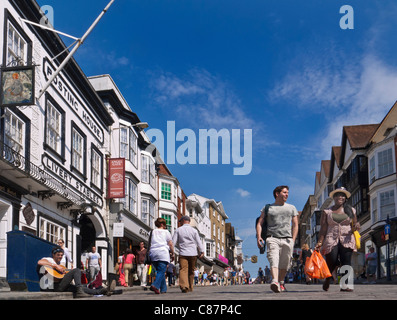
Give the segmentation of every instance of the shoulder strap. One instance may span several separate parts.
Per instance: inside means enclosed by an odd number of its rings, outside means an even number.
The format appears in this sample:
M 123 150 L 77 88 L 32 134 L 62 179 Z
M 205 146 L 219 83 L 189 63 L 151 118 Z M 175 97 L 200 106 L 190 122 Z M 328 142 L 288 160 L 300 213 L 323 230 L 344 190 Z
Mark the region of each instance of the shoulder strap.
M 148 252 L 151 246 L 151 242 L 152 234 L 153 230 L 150 231 L 148 246 L 148 250 L 147 248 Z
M 265 211 L 265 218 L 266 216 L 267 215 L 269 210 L 270 204 L 266 204 L 265 209 L 264 213 Z

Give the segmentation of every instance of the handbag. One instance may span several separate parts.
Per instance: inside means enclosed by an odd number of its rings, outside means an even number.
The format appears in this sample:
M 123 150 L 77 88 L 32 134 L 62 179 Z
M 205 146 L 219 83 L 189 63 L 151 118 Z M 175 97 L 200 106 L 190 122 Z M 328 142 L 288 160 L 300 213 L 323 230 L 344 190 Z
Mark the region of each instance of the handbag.
M 317 279 L 324 279 L 332 276 L 325 260 L 320 253 L 316 250 L 315 250 L 310 257 L 309 256 L 306 260 L 304 271 L 310 278 Z
M 356 229 L 353 233 L 353 235 L 355 239 L 356 248 L 359 249 L 361 248 L 361 236 L 357 230 Z M 353 227 L 353 220 L 352 222 L 352 229 Z
M 353 232 L 353 234 L 354 236 L 357 249 L 360 249 L 361 247 L 361 236 L 357 230 Z
M 151 242 L 152 232 L 151 230 L 149 237 L 149 242 L 147 251 L 145 256 L 144 263 L 146 265 L 151 265 L 152 263 L 150 256 L 150 250 Z

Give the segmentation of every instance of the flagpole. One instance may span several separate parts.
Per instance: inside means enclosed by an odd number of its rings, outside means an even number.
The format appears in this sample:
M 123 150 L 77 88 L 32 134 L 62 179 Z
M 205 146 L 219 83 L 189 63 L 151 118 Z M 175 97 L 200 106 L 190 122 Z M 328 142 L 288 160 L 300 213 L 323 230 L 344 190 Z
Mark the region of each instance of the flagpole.
M 65 59 L 54 73 L 53 73 L 44 86 L 40 91 L 39 95 L 37 99 L 41 99 L 40 98 L 48 88 L 52 82 L 69 61 L 77 50 L 84 42 L 85 40 L 98 23 L 101 19 L 103 16 L 108 10 L 115 0 L 111 0 L 105 8 L 93 23 L 83 36 L 82 38 L 78 39 L 77 43 L 75 46 Z

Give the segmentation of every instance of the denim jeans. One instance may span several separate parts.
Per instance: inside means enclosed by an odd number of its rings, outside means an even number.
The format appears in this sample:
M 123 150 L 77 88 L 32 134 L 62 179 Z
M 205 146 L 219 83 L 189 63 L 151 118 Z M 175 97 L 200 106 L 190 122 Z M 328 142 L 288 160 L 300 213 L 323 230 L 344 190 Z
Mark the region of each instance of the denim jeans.
M 163 261 L 153 261 L 152 263 L 154 266 L 156 270 L 156 277 L 153 283 L 151 284 L 155 287 L 161 291 L 159 292 L 167 292 L 167 287 L 165 278 L 165 274 L 168 263 L 169 262 Z

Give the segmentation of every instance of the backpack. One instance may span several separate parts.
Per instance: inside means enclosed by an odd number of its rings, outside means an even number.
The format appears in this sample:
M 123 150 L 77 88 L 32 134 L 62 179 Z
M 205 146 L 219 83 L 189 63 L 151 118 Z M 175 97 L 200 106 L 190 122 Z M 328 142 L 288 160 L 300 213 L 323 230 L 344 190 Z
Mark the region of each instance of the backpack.
M 262 226 L 261 238 L 265 240 L 267 236 L 267 216 L 270 205 L 271 204 L 266 204 L 265 208 L 264 209 L 264 220 Z M 255 231 L 259 220 L 260 216 L 256 219 L 255 226 Z

